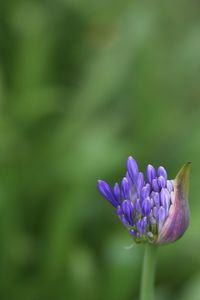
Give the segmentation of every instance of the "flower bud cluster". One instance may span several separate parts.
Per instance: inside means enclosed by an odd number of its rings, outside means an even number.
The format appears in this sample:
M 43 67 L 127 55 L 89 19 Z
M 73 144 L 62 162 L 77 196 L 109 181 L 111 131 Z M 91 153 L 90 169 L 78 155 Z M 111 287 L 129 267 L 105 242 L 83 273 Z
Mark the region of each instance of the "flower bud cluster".
M 122 180 L 121 184 L 116 183 L 112 189 L 105 181 L 99 180 L 98 183 L 98 187 L 101 194 L 115 207 L 117 216 L 129 231 L 130 235 L 134 238 L 136 242 L 143 242 L 156 243 L 160 240 L 159 244 L 164 244 L 177 239 L 183 234 L 188 225 L 189 217 L 189 211 L 182 187 L 180 182 L 179 186 L 180 194 L 177 193 L 176 180 L 169 180 L 166 169 L 161 166 L 156 170 L 153 166 L 149 164 L 146 171 L 146 181 L 143 173 L 139 171 L 138 166 L 134 158 L 129 157 L 127 161 L 127 170 L 126 175 Z M 175 217 L 179 224 L 173 224 Z M 184 168 L 185 173 L 182 171 L 182 180 L 186 172 Z M 165 234 L 168 234 L 168 239 L 165 240 Z M 167 228 L 163 225 L 169 223 Z M 179 203 L 183 204 L 184 201 L 184 205 L 179 205 Z M 180 196 L 183 198 L 181 202 Z M 184 206 L 184 210 L 180 207 Z M 180 214 L 180 218 L 176 217 Z M 169 228 L 171 231 L 169 234 Z

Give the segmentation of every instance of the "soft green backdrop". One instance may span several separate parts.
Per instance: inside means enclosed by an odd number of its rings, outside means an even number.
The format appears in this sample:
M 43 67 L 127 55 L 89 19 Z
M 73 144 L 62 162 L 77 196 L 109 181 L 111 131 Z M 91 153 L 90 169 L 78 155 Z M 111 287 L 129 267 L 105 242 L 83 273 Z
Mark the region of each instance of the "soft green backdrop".
M 138 299 L 139 284 L 143 251 L 143 246 L 133 246 L 129 251 L 126 247 L 133 242 L 117 219 L 112 208 L 99 194 L 96 187 L 96 178 L 104 178 L 112 184 L 124 175 L 127 155 L 134 155 L 142 171 L 149 161 L 156 166 L 163 165 L 169 170 L 169 174 L 172 179 L 184 162 L 192 161 L 191 187 L 190 193 L 191 225 L 183 239 L 175 244 L 160 249 L 156 280 L 158 300 L 200 300 L 200 97 L 200 5 L 198 1 L 182 1 L 81 0 L 35 1 L 15 0 L 5 1 L 0 2 L 0 300 L 123 300 Z

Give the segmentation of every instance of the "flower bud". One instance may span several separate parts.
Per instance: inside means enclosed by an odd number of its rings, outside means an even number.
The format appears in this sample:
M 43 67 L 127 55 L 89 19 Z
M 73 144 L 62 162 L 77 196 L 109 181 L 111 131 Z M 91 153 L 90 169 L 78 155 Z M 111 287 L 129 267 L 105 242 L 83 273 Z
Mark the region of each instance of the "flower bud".
M 185 164 L 181 169 L 174 180 L 169 179 L 165 168 L 161 166 L 159 167 L 156 176 L 156 169 L 151 165 L 147 165 L 147 182 L 145 182 L 144 175 L 139 170 L 136 160 L 131 157 L 129 157 L 127 161 L 127 168 L 126 175 L 121 182 L 121 186 L 117 183 L 115 184 L 113 190 L 105 181 L 99 180 L 98 183 L 99 192 L 115 207 L 116 214 L 122 223 L 128 230 L 129 234 L 132 236 L 136 243 L 149 243 L 159 245 L 167 244 L 177 240 L 183 235 L 189 224 L 188 189 L 190 163 Z

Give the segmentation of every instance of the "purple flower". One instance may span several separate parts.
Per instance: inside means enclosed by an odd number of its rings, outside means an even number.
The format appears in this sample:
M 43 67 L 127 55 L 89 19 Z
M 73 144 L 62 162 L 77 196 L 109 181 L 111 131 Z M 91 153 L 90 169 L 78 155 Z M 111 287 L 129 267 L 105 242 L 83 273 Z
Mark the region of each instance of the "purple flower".
M 175 241 L 181 237 L 189 225 L 189 211 L 187 198 L 188 188 L 188 182 L 190 163 L 184 165 L 174 180 L 169 180 L 165 168 L 161 166 L 156 170 L 153 166 L 149 164 L 146 172 L 147 176 L 146 183 L 143 173 L 139 171 L 139 169 L 135 159 L 129 157 L 127 161 L 127 168 L 126 175 L 123 179 L 120 186 L 117 182 L 112 189 L 105 181 L 99 180 L 98 183 L 98 187 L 101 194 L 115 207 L 117 216 L 125 227 L 128 229 L 130 235 L 134 238 L 136 242 L 147 242 L 158 245 L 166 244 Z

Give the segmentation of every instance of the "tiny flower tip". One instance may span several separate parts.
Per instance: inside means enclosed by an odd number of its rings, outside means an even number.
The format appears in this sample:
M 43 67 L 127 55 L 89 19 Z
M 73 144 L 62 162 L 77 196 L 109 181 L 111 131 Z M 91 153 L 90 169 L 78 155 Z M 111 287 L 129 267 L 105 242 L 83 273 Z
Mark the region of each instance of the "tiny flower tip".
M 127 160 L 127 170 L 132 180 L 134 181 L 138 175 L 139 169 L 138 171 L 138 166 L 136 160 L 131 156 L 129 156 Z
M 97 185 L 99 189 L 100 191 L 101 189 L 101 188 L 104 183 L 104 181 L 102 180 L 97 180 Z
M 104 190 L 105 181 L 101 180 L 97 180 L 97 186 L 100 192 L 102 193 L 103 188 Z
M 104 197 L 105 198 L 115 207 L 117 207 L 118 203 L 118 201 L 115 196 L 113 192 L 107 182 L 106 182 L 102 180 L 98 180 L 98 185 L 97 183 L 99 191 Z
M 182 168 L 181 168 L 176 177 L 175 180 L 176 185 L 181 189 L 182 189 L 183 193 L 188 197 L 189 187 L 189 178 L 191 167 L 191 162 L 186 163 Z
M 179 239 L 184 233 L 188 227 L 189 223 L 189 213 L 188 198 L 189 180 L 189 176 L 191 163 L 189 162 L 184 165 L 180 170 L 175 178 L 174 183 L 174 199 L 169 211 L 169 215 L 158 233 L 158 237 L 156 241 L 157 245 L 167 244 L 175 241 Z

